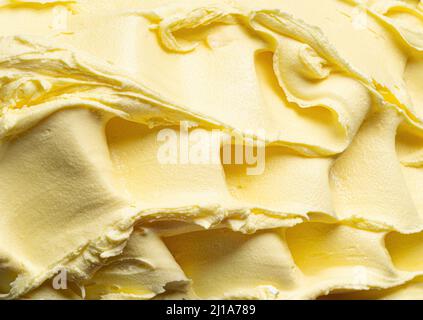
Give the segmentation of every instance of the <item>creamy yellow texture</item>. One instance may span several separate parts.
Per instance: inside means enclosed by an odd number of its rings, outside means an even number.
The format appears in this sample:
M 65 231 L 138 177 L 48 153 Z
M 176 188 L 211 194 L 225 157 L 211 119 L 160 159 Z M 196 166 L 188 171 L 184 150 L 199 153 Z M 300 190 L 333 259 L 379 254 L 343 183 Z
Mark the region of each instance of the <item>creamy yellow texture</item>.
M 0 2 L 0 297 L 6 299 L 156 299 L 182 298 L 313 299 L 320 298 L 423 299 L 423 1 L 366 0 L 80 0 L 68 1 L 4 0 Z M 181 120 L 197 125 L 204 135 L 212 137 L 213 129 L 235 133 L 246 143 L 251 136 L 266 144 L 265 172 L 259 175 L 246 175 L 246 165 L 223 164 L 219 156 L 224 140 L 215 149 L 216 161 L 209 164 L 164 165 L 158 161 L 158 133 L 165 128 L 178 128 Z M 52 280 L 65 269 L 69 285 L 65 290 L 52 289 Z

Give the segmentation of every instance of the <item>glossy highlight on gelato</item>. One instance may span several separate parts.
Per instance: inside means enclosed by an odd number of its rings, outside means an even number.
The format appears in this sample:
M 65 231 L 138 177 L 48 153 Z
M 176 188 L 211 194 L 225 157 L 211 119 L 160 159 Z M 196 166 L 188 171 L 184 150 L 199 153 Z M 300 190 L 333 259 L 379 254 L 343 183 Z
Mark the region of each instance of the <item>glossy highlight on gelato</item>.
M 0 299 L 423 299 L 423 1 L 416 0 L 47 0 L 1 0 L 0 5 Z M 171 129 L 178 135 L 180 123 L 188 123 L 212 141 L 214 131 L 235 133 L 245 146 L 253 139 L 265 145 L 265 168 L 259 175 L 248 175 L 247 164 L 222 162 L 220 149 L 233 142 L 221 138 L 213 148 L 214 160 L 209 163 L 164 164 L 159 161 L 160 145 L 158 138 L 162 130 Z M 66 287 L 54 288 L 54 278 L 66 274 Z

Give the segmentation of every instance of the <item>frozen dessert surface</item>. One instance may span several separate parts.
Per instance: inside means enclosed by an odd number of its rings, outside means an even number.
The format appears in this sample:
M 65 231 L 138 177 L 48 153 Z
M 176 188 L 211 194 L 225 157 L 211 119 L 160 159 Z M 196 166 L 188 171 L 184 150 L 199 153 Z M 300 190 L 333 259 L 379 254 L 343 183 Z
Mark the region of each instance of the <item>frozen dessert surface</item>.
M 423 90 L 423 1 L 414 0 L 102 0 L 1 0 L 0 11 L 0 299 L 305 299 L 328 298 L 353 299 L 423 299 Z M 245 161 L 227 161 L 228 151 L 230 160 L 237 159 L 237 150 L 245 151 Z

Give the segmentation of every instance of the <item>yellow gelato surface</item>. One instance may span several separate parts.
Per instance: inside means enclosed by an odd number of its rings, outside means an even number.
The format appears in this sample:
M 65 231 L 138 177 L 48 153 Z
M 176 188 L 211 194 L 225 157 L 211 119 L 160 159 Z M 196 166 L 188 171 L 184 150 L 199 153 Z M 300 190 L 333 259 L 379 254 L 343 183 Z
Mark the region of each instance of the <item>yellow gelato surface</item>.
M 423 299 L 423 0 L 406 0 L 0 0 L 0 299 Z M 227 151 L 236 158 L 237 151 L 245 149 L 245 161 L 227 161 Z M 248 148 L 253 149 L 257 166 L 246 158 Z

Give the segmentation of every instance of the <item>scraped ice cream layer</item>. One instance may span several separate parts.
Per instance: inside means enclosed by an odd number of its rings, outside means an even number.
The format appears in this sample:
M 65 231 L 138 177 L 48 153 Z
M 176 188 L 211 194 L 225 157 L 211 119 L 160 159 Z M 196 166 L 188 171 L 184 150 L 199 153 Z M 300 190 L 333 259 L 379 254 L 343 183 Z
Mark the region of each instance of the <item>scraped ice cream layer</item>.
M 209 0 L 1 0 L 0 5 L 0 297 L 4 299 L 341 299 L 423 299 L 423 1 L 414 0 L 401 1 L 379 0 Z M 210 151 L 214 162 L 162 164 L 160 137 L 163 132 L 173 132 L 178 149 L 183 142 L 181 127 L 210 141 L 217 138 Z M 249 164 L 225 164 L 221 152 L 224 147 L 248 146 L 253 140 L 265 146 L 264 170 L 258 174 L 248 174 Z M 237 135 L 239 143 L 224 138 L 225 132 Z

